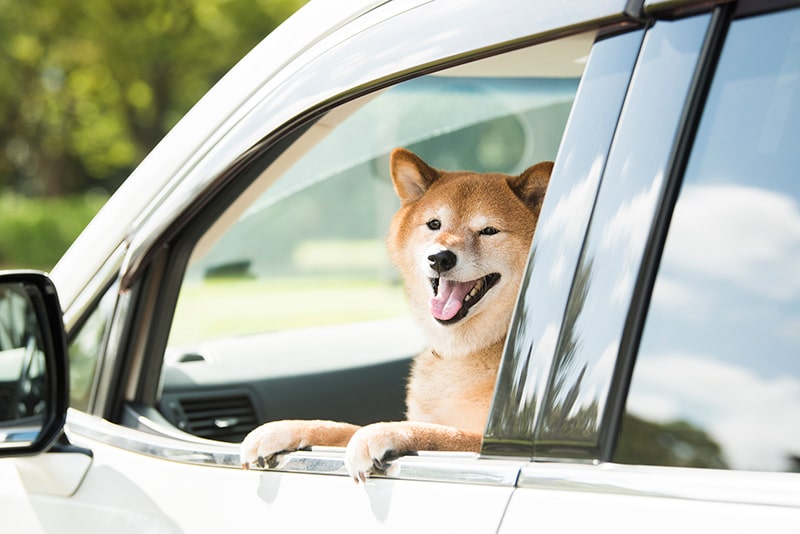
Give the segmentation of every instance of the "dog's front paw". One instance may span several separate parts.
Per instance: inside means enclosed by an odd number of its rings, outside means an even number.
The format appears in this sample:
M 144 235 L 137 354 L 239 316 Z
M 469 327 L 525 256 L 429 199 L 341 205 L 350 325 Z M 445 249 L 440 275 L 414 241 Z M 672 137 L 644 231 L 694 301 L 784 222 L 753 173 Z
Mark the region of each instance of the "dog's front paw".
M 261 467 L 275 467 L 277 455 L 284 452 L 299 450 L 309 446 L 306 442 L 305 425 L 303 421 L 276 421 L 264 424 L 251 431 L 245 438 L 240 447 L 240 460 L 243 468 L 247 469 L 252 466 Z
M 275 467 L 277 463 L 277 455 L 288 452 L 307 449 L 315 445 L 326 446 L 345 446 L 359 427 L 351 424 L 330 421 L 314 420 L 309 421 L 301 420 L 284 420 L 266 423 L 251 431 L 245 438 L 240 447 L 240 460 L 243 468 L 247 469 L 252 466 L 263 467 Z
M 357 482 L 365 482 L 368 475 L 372 473 L 384 473 L 388 466 L 388 462 L 400 456 L 413 452 L 411 432 L 406 423 L 397 422 L 395 423 L 376 423 L 363 427 L 354 434 L 347 447 L 345 455 L 345 466 L 350 476 Z

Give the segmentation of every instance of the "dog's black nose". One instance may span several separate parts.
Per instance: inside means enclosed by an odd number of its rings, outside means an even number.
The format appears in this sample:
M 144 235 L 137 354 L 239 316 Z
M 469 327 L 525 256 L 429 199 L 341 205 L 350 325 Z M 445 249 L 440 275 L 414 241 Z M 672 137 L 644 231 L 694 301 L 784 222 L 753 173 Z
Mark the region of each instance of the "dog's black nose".
M 457 257 L 454 253 L 448 250 L 444 250 L 428 256 L 431 268 L 435 270 L 438 273 L 448 271 L 456 265 Z

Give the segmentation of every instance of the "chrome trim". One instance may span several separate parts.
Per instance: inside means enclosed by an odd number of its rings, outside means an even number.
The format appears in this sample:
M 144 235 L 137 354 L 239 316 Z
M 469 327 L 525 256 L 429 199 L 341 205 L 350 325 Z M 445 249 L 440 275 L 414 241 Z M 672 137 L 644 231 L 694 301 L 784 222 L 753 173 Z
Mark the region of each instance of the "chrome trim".
M 641 8 L 645 14 L 650 14 L 661 11 L 670 11 L 688 13 L 692 11 L 701 9 L 708 10 L 715 4 L 720 4 L 729 3 L 735 0 L 644 0 L 643 4 Z
M 67 434 L 70 439 L 80 443 L 81 437 L 100 442 L 132 452 L 172 461 L 190 464 L 241 469 L 238 445 L 206 440 L 187 435 L 187 439 L 152 434 L 113 424 L 101 418 L 70 409 L 67 418 Z M 386 475 L 394 479 L 439 482 L 476 484 L 487 486 L 514 487 L 520 471 L 527 462 L 520 460 L 481 459 L 476 453 L 430 452 L 420 452 L 418 456 L 406 456 L 392 462 Z M 298 451 L 280 456 L 276 467 L 269 469 L 273 471 L 344 476 L 349 476 L 344 466 L 344 449 L 335 447 L 316 447 L 309 451 Z M 148 421 L 148 428 L 159 425 Z M 171 434 L 177 436 L 174 431 L 166 431 Z
M 521 468 L 526 464 L 522 460 L 506 460 L 482 458 L 475 453 L 421 451 L 417 456 L 406 456 L 394 461 L 390 467 L 387 475 L 399 479 L 437 482 L 460 483 L 512 487 L 516 484 Z
M 522 488 L 610 494 L 646 497 L 673 498 L 697 501 L 774 506 L 800 508 L 800 475 L 792 473 L 776 473 L 729 471 L 709 469 L 648 466 L 636 466 L 606 463 L 595 465 L 556 463 L 551 464 L 535 463 L 525 466 L 521 471 L 518 486 Z
M 80 443 L 82 437 L 133 452 L 178 462 L 221 467 L 240 467 L 238 447 L 199 439 L 195 441 L 184 441 L 150 434 L 113 424 L 99 417 L 71 409 L 67 412 L 66 433 L 70 440 Z
M 490 486 L 513 487 L 524 462 L 519 461 L 480 459 L 476 453 L 422 451 L 416 455 L 405 456 L 393 461 L 385 474 L 371 476 L 376 477 L 419 481 L 476 484 Z M 315 447 L 310 451 L 299 451 L 282 455 L 275 467 L 264 470 L 274 471 L 349 476 L 344 465 L 344 448 L 330 447 Z

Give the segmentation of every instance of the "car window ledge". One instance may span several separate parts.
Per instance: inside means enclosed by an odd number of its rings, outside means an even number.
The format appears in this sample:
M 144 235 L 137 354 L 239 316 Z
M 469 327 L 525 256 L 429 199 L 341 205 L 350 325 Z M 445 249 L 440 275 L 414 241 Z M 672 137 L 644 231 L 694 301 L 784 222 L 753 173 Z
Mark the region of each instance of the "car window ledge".
M 132 452 L 181 463 L 228 468 L 241 468 L 238 445 L 202 439 L 187 435 L 187 439 L 141 431 L 114 424 L 96 416 L 70 409 L 67 418 L 67 434 L 70 439 L 86 447 L 85 438 Z M 416 455 L 399 458 L 391 463 L 386 475 L 392 479 L 475 484 L 491 486 L 514 487 L 520 472 L 528 461 L 520 459 L 495 459 L 481 458 L 477 453 L 461 452 L 422 451 Z M 334 447 L 315 447 L 309 451 L 298 451 L 280 456 L 274 470 L 282 472 L 349 476 L 344 465 L 344 448 Z

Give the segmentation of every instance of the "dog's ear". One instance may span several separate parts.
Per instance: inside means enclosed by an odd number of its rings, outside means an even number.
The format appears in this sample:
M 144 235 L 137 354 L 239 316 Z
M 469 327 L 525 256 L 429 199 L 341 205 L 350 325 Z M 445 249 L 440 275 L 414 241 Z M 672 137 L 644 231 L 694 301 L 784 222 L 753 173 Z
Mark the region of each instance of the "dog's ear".
M 519 175 L 508 180 L 509 185 L 518 197 L 535 213 L 539 212 L 549 181 L 553 166 L 553 162 L 545 161 L 532 166 Z
M 429 166 L 417 156 L 405 148 L 397 148 L 392 151 L 390 158 L 390 170 L 395 190 L 402 203 L 406 204 L 418 200 L 438 177 L 438 172 Z

